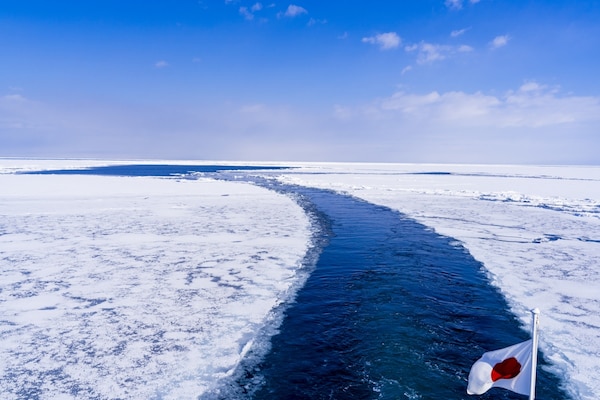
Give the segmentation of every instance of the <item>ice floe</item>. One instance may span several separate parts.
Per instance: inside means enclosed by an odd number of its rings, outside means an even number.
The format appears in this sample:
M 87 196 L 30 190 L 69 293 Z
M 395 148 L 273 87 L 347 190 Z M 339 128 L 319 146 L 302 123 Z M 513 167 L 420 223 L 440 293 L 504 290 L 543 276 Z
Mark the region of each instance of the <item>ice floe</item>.
M 43 398 L 87 398 L 174 399 L 195 398 L 232 373 L 278 305 L 287 300 L 302 271 L 302 263 L 311 237 L 310 222 L 303 211 L 291 198 L 252 185 L 203 179 L 190 180 L 126 177 L 55 175 L 19 175 L 8 173 L 43 166 L 47 168 L 91 165 L 87 162 L 58 161 L 47 163 L 21 161 L 21 169 L 12 160 L 3 160 L 0 180 L 0 338 L 0 391 L 2 399 Z

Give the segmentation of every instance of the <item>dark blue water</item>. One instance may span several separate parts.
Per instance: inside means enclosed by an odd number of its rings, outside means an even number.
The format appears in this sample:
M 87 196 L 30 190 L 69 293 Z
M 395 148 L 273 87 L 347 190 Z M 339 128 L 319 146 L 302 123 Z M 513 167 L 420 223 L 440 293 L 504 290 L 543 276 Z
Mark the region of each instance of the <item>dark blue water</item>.
M 263 383 L 251 397 L 255 399 L 467 399 L 466 388 L 469 367 L 486 351 L 500 348 L 528 339 L 530 334 L 521 328 L 501 295 L 490 286 L 481 266 L 463 247 L 392 210 L 328 191 L 296 188 L 321 213 L 322 222 L 330 232 L 329 244 L 323 249 L 313 273 L 298 294 L 296 301 L 286 312 L 279 334 L 273 337 L 271 351 L 248 375 Z M 557 377 L 538 369 L 537 399 L 565 399 L 569 397 L 560 389 Z M 491 389 L 482 399 L 521 399 L 525 397 L 502 389 Z
M 134 165 L 114 165 L 93 167 L 78 169 L 50 170 L 27 172 L 23 173 L 28 174 L 77 175 L 94 175 L 117 176 L 154 176 L 159 177 L 176 176 L 197 173 L 214 173 L 224 171 L 247 171 L 289 169 L 288 167 L 266 166 L 241 166 L 219 165 L 182 165 L 160 164 L 136 164 Z
M 320 232 L 325 238 L 313 271 L 293 303 L 286 310 L 278 334 L 272 337 L 270 351 L 256 361 L 242 363 L 234 381 L 224 383 L 224 387 L 205 395 L 206 399 L 252 398 L 257 399 L 521 399 L 527 398 L 502 389 L 493 389 L 481 396 L 466 395 L 467 378 L 470 367 L 484 352 L 514 344 L 529 338 L 529 333 L 521 328 L 500 293 L 490 285 L 481 265 L 462 247 L 449 238 L 441 236 L 397 212 L 346 196 L 323 190 L 278 185 L 266 180 L 258 184 L 293 195 L 307 211 L 316 217 Z M 141 166 L 93 168 L 95 174 L 110 175 L 165 176 L 190 172 L 190 166 Z M 538 367 L 537 399 L 568 399 L 556 377 Z M 540 353 L 540 366 L 545 364 Z M 238 166 L 231 169 L 244 170 Z

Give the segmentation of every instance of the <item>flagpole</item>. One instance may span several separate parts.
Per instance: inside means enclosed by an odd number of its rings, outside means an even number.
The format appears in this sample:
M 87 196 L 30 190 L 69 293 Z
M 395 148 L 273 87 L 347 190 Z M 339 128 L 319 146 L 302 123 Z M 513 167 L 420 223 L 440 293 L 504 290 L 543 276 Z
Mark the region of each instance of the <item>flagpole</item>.
M 530 391 L 529 400 L 535 400 L 536 377 L 537 365 L 538 334 L 539 317 L 540 311 L 537 307 L 536 309 L 531 310 L 532 314 L 532 348 L 531 371 L 531 376 Z

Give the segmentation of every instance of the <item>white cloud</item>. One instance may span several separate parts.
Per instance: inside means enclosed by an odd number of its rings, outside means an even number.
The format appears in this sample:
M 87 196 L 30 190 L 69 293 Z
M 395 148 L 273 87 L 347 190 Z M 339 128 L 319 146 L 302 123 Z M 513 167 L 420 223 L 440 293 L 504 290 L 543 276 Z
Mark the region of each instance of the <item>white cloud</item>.
M 600 122 L 600 96 L 578 96 L 562 93 L 556 88 L 550 88 L 535 82 L 526 82 L 521 87 L 498 94 L 459 91 L 412 93 L 403 89 L 388 97 L 355 107 L 338 104 L 332 111 L 332 117 L 338 120 L 340 125 L 346 128 L 345 133 L 350 136 L 369 131 L 369 143 L 381 144 L 373 154 L 376 159 L 409 160 L 421 162 L 528 163 L 597 163 L 599 159 L 597 151 L 598 145 L 597 127 Z M 369 147 L 366 141 L 362 143 L 365 154 Z
M 462 8 L 462 0 L 446 0 L 445 3 L 446 7 L 457 10 Z
M 386 33 L 380 34 L 374 36 L 368 37 L 364 37 L 362 40 L 363 43 L 368 43 L 373 44 L 379 46 L 381 50 L 387 50 L 397 48 L 401 43 L 401 38 L 394 32 L 390 32 Z
M 520 92 L 531 92 L 544 90 L 548 88 L 546 85 L 542 85 L 536 82 L 532 81 L 523 84 L 519 89 Z
M 250 21 L 254 19 L 255 15 L 256 12 L 260 11 L 264 8 L 263 7 L 262 3 L 258 2 L 257 2 L 249 8 L 246 6 L 242 6 L 239 8 L 239 12 L 246 20 Z M 263 21 L 267 21 L 265 20 L 260 20 Z
M 442 60 L 446 58 L 445 53 L 450 52 L 450 47 L 448 46 L 426 43 L 422 43 L 420 47 L 420 53 L 417 62 L 426 63 L 430 63 L 435 61 Z
M 425 94 L 414 94 L 398 92 L 389 97 L 377 102 L 376 107 L 382 113 L 392 113 L 402 117 L 415 118 L 424 121 L 435 121 L 445 124 L 449 123 L 464 126 L 495 127 L 517 127 L 536 128 L 600 120 L 600 97 L 561 96 L 557 88 L 552 88 L 533 82 L 527 82 L 518 89 L 509 91 L 500 96 L 488 95 L 481 92 L 469 93 L 458 91 L 440 93 L 436 91 Z
M 454 46 L 435 44 L 424 42 L 405 46 L 405 51 L 409 53 L 416 52 L 417 56 L 416 62 L 420 65 L 430 64 L 436 62 L 441 61 L 454 54 L 461 53 L 471 52 L 474 50 L 471 46 L 465 45 Z
M 508 35 L 501 35 L 496 37 L 490 42 L 490 46 L 492 49 L 496 49 L 504 46 L 507 45 L 510 38 Z
M 296 17 L 303 14 L 308 14 L 308 11 L 304 8 L 300 6 L 294 5 L 293 4 L 288 6 L 288 7 L 284 13 L 279 13 L 278 16 L 291 17 L 291 18 Z
M 380 106 L 382 110 L 389 111 L 397 111 L 403 114 L 420 117 L 440 119 L 447 122 L 461 120 L 466 120 L 471 121 L 475 118 L 485 115 L 500 102 L 497 98 L 479 93 L 469 94 L 462 92 L 449 92 L 441 94 L 435 91 L 424 95 L 408 94 L 403 92 L 399 92 L 381 102 Z
M 451 38 L 452 37 L 457 37 L 461 36 L 469 30 L 471 28 L 462 28 L 464 29 L 454 30 L 450 33 Z
M 157 68 L 162 69 L 160 68 L 165 68 L 169 66 L 169 63 L 167 61 L 163 60 L 159 60 L 153 65 Z
M 402 69 L 401 74 L 402 75 L 406 74 L 407 73 L 413 69 L 414 68 L 410 65 L 406 66 L 406 67 Z
M 420 42 L 422 43 L 410 45 L 405 47 L 405 51 L 409 52 L 413 52 L 417 51 L 417 63 L 422 65 L 424 64 L 428 64 L 445 59 L 447 55 L 451 53 L 454 49 L 450 46 L 434 44 L 424 42 Z
M 3 101 L 10 102 L 23 102 L 27 101 L 25 97 L 19 94 L 8 94 L 0 97 L 0 101 L 5 102 Z
M 239 8 L 239 13 L 247 20 L 252 20 L 254 17 L 254 15 L 249 11 L 247 7 L 243 6 Z
M 519 87 L 501 94 L 459 91 L 434 91 L 411 93 L 405 88 L 382 99 L 373 100 L 360 106 L 336 105 L 324 116 L 323 109 L 313 110 L 278 104 L 213 104 L 203 109 L 192 107 L 132 107 L 125 104 L 91 104 L 75 102 L 51 105 L 33 101 L 20 94 L 0 95 L 0 130 L 4 134 L 0 148 L 5 154 L 38 156 L 139 157 L 216 157 L 226 159 L 293 159 L 348 160 L 437 162 L 554 162 L 552 156 L 561 156 L 565 162 L 599 162 L 597 128 L 600 122 L 600 97 L 578 96 L 563 93 L 556 87 L 544 85 L 534 81 L 526 81 Z M 544 159 L 538 143 L 546 147 Z M 214 135 L 200 135 L 202 131 L 211 131 Z M 289 132 L 284 139 L 280 132 Z M 521 147 L 526 139 L 530 145 Z
M 450 9 L 454 10 L 458 10 L 462 9 L 463 5 L 463 0 L 446 0 L 444 4 Z M 469 3 L 474 4 L 479 3 L 480 0 L 469 0 Z

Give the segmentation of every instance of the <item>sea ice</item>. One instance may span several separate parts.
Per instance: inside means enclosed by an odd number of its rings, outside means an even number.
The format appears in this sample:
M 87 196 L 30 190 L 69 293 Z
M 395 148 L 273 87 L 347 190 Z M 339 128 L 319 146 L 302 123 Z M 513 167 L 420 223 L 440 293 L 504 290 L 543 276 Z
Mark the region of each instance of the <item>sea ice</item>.
M 15 175 L 13 171 L 38 169 L 41 162 L 2 160 L 0 168 L 0 238 L 0 391 L 3 399 L 34 398 L 91 398 L 172 399 L 195 398 L 233 372 L 277 305 L 286 300 L 302 275 L 301 267 L 311 237 L 310 222 L 300 206 L 286 196 L 248 184 L 206 180 L 60 175 Z M 48 168 L 89 165 L 84 162 L 58 161 L 43 164 Z

